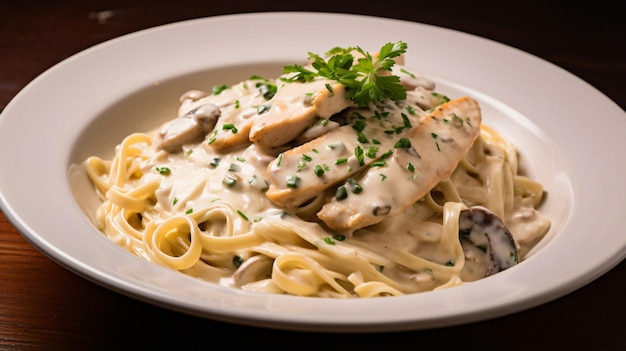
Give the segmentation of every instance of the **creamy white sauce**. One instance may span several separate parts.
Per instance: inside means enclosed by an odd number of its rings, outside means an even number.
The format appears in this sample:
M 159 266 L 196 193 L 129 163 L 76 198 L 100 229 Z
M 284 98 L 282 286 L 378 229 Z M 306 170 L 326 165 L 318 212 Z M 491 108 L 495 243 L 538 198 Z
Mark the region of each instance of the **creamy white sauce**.
M 515 165 L 494 170 L 495 158 L 506 159 L 507 147 L 481 132 L 480 111 L 456 107 L 444 112 L 428 111 L 444 102 L 444 97 L 435 93 L 427 80 L 418 76 L 404 83 L 415 85 L 404 101 L 362 109 L 334 102 L 307 106 L 306 123 L 298 122 L 287 128 L 284 139 L 273 138 L 270 149 L 250 136 L 266 126 L 258 106 L 273 106 L 254 85 L 276 81 L 249 80 L 233 86 L 217 95 L 193 91 L 181 98 L 181 116 L 204 104 L 215 104 L 222 113 L 214 127 L 201 141 L 183 144 L 179 151 L 163 151 L 160 142 L 170 133 L 179 133 L 192 124 L 168 124 L 148 134 L 153 144 L 140 144 L 135 160 L 138 176 L 131 176 L 124 185 L 129 191 L 151 182 L 159 184 L 141 215 L 144 220 L 157 224 L 175 216 L 188 216 L 201 209 L 223 206 L 224 216 L 201 223 L 201 229 L 209 237 L 239 236 L 250 237 L 251 247 L 225 251 L 202 249 L 202 262 L 180 271 L 207 280 L 259 291 L 278 292 L 288 288 L 280 282 L 270 282 L 268 268 L 283 272 L 277 264 L 283 254 L 303 254 L 341 273 L 345 269 L 336 263 L 345 261 L 362 268 L 343 278 L 347 281 L 378 280 L 402 293 L 429 291 L 483 278 L 489 265 L 477 250 L 460 244 L 458 237 L 458 209 L 478 205 L 493 206 L 514 237 L 520 260 L 545 235 L 550 225 L 549 219 L 536 210 L 532 201 L 514 193 L 512 179 L 517 176 L 516 160 L 508 159 Z M 112 229 L 114 220 L 106 216 L 112 205 L 101 207 L 101 226 L 111 237 L 124 238 L 123 229 Z M 190 250 L 190 243 L 181 237 L 164 240 L 170 255 L 181 255 Z M 119 244 L 149 259 L 154 259 L 142 240 L 116 239 Z M 291 272 L 299 280 L 333 286 L 334 279 L 324 281 L 322 275 Z M 245 265 L 251 273 L 232 275 L 237 270 L 231 261 L 238 256 L 245 262 L 256 254 L 265 255 Z M 302 108 L 310 87 L 299 86 L 291 89 L 292 99 Z M 451 209 L 436 201 L 440 197 L 465 201 L 464 205 Z M 307 130 L 312 134 L 303 145 L 289 145 Z M 493 244 L 498 253 L 508 244 L 497 236 Z M 397 145 L 403 137 L 411 141 L 411 148 Z M 262 243 L 258 242 L 259 235 L 263 237 L 282 236 Z M 346 188 L 346 197 L 336 197 L 340 186 Z M 343 288 L 337 285 L 335 293 L 323 292 L 320 296 L 339 294 Z M 304 259 L 296 265 L 314 264 Z M 503 191 L 494 195 L 490 189 Z M 309 106 L 326 106 L 318 110 Z

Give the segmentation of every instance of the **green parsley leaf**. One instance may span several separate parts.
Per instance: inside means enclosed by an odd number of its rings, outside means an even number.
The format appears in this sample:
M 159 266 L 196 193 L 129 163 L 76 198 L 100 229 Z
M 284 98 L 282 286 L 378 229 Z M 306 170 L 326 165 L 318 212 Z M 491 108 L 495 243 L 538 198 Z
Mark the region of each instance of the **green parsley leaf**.
M 400 82 L 400 77 L 396 75 L 381 74 L 381 72 L 390 72 L 395 64 L 395 58 L 405 53 L 408 45 L 402 41 L 384 44 L 380 49 L 377 58 L 359 47 L 333 48 L 326 53 L 328 60 L 316 54 L 309 52 L 309 57 L 313 71 L 299 65 L 283 66 L 283 73 L 290 76 L 281 78 L 284 82 L 310 82 L 319 77 L 337 81 L 346 87 L 346 97 L 361 107 L 380 102 L 389 99 L 396 101 L 404 100 L 407 94 L 405 89 Z M 351 52 L 357 51 L 362 57 L 356 59 Z

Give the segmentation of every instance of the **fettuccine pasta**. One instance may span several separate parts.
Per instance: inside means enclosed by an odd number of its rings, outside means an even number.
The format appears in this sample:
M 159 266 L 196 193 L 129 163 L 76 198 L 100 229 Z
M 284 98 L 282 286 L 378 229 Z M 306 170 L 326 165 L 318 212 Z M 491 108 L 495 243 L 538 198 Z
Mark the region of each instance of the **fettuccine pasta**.
M 111 160 L 90 156 L 83 165 L 102 203 L 95 214 L 95 225 L 119 246 L 146 260 L 206 281 L 249 291 L 302 296 L 340 298 L 395 296 L 448 288 L 481 279 L 520 263 L 548 231 L 551 221 L 539 210 L 545 191 L 541 183 L 520 174 L 516 148 L 504 136 L 483 123 L 479 103 L 469 95 L 452 99 L 435 91 L 435 84 L 404 66 L 398 43 L 371 54 L 354 47 L 333 52 L 322 58 L 314 55 L 307 66 L 290 66 L 282 76 L 270 79 L 254 76 L 233 85 L 216 86 L 213 91 L 191 90 L 182 96 L 178 116 L 152 131 L 132 133 L 119 143 Z M 345 61 L 351 72 L 360 73 L 359 58 L 381 65 L 374 72 L 379 83 L 352 76 L 324 76 L 322 68 L 332 58 Z M 357 93 L 370 87 L 370 101 Z M 371 99 L 376 89 L 380 89 L 381 98 Z

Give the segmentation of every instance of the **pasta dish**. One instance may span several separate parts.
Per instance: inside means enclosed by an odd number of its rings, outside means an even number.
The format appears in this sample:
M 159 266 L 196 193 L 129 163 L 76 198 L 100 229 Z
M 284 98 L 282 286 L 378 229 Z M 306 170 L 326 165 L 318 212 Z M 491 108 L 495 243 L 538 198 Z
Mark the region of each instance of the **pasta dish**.
M 306 64 L 286 66 L 279 77 L 252 76 L 233 85 L 216 85 L 211 91 L 191 90 L 181 95 L 178 116 L 151 131 L 130 134 L 116 146 L 112 159 L 90 156 L 83 165 L 101 201 L 94 223 L 113 242 L 141 258 L 206 281 L 255 292 L 331 298 L 359 298 L 410 294 L 449 288 L 488 277 L 519 264 L 550 229 L 550 219 L 539 210 L 545 191 L 541 183 L 524 175 L 519 168 L 517 149 L 502 135 L 482 122 L 480 104 L 470 96 L 450 97 L 438 92 L 435 83 L 404 65 L 406 42 L 386 43 L 374 54 L 357 47 L 331 49 L 322 56 L 310 53 Z

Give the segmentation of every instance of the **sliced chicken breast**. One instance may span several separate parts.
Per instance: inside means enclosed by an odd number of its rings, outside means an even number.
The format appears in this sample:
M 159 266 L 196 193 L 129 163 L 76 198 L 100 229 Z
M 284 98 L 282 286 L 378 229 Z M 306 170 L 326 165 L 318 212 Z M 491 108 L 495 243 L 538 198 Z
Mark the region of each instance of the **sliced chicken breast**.
M 288 83 L 280 87 L 268 105 L 270 109 L 253 122 L 250 132 L 250 140 L 267 149 L 272 149 L 286 144 L 295 139 L 313 124 L 318 118 L 326 119 L 354 104 L 345 96 L 345 87 L 334 80 L 318 79 L 311 82 L 302 83 L 298 82 Z
M 358 193 L 347 192 L 347 196 L 333 199 L 322 207 L 317 216 L 333 230 L 346 231 L 357 229 L 378 223 L 388 216 L 393 216 L 403 211 L 424 196 L 438 183 L 449 176 L 466 154 L 480 133 L 481 113 L 478 103 L 470 97 L 463 97 L 448 102 L 437 108 L 418 125 L 410 130 L 394 150 L 392 156 L 385 159 L 385 163 L 369 169 L 362 178 L 356 180 L 362 190 Z

